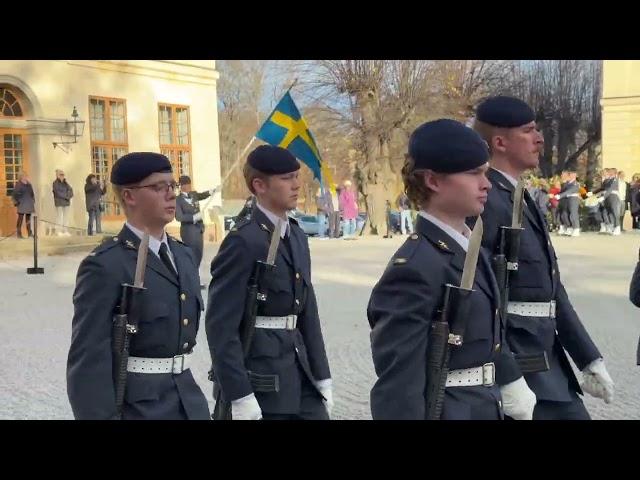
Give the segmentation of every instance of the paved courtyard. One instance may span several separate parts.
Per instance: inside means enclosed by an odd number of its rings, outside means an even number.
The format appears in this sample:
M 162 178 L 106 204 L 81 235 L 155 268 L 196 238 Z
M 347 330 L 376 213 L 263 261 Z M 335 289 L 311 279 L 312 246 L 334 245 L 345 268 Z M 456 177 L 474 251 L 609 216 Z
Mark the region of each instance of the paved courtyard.
M 71 300 L 77 268 L 85 253 L 75 253 L 62 256 L 44 256 L 39 262 L 45 269 L 45 275 L 29 276 L 24 272 L 30 264 L 30 258 L 0 259 L 0 282 L 2 289 L 0 300 L 0 360 L 5 367 L 0 377 L 0 419 L 72 419 L 72 413 L 66 396 L 65 369 L 71 331 L 72 305 Z M 635 366 L 635 354 L 640 332 L 640 312 L 628 300 L 628 285 L 639 254 L 640 235 L 635 232 L 616 237 L 585 234 L 578 238 L 554 238 L 563 280 L 576 309 L 603 354 L 616 386 L 616 398 L 612 406 L 587 396 L 586 405 L 595 419 L 640 419 L 640 367 Z M 392 239 L 364 238 L 351 242 L 340 240 L 310 240 L 313 259 L 312 272 L 334 381 L 335 419 L 369 419 L 369 391 L 375 379 L 369 344 L 369 328 L 365 313 L 370 291 L 391 256 L 404 239 L 396 236 Z M 207 380 L 209 361 L 204 329 L 200 330 L 193 374 L 211 402 L 211 384 Z M 214 245 L 207 245 L 201 271 L 203 282 L 208 282 L 210 261 L 218 248 Z

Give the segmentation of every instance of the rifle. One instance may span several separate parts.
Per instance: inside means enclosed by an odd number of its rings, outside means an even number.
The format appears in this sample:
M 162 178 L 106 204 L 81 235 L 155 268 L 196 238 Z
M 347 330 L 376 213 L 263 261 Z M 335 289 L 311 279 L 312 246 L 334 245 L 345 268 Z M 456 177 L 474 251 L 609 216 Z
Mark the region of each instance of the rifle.
M 469 316 L 470 300 L 474 282 L 483 231 L 483 222 L 479 216 L 469 241 L 469 245 L 465 260 L 460 286 L 446 284 L 443 305 L 439 319 L 431 322 L 429 336 L 427 357 L 426 416 L 427 420 L 439 420 L 441 416 L 448 371 L 451 345 L 458 346 L 462 345 L 464 333 Z
M 500 226 L 498 249 L 492 260 L 492 264 L 500 293 L 500 314 L 506 323 L 508 317 L 509 294 L 511 277 L 519 268 L 519 255 L 520 239 L 522 231 L 524 200 L 524 186 L 522 180 L 519 180 L 514 191 L 511 227 L 505 226 Z M 529 373 L 547 371 L 550 367 L 546 350 L 541 353 L 521 353 L 513 355 L 523 373 Z
M 280 234 L 283 220 L 278 220 L 271 235 L 271 239 L 266 261 L 257 260 L 254 265 L 247 287 L 247 292 L 244 305 L 243 315 L 240 326 L 240 339 L 243 351 L 243 355 L 246 362 L 250 352 L 255 328 L 258 306 L 258 302 L 266 302 L 267 296 L 263 288 L 263 280 L 266 273 L 272 270 L 275 266 L 275 260 L 280 240 Z M 213 420 L 232 420 L 231 402 L 224 398 L 223 391 L 218 384 L 214 394 L 216 401 L 214 411 L 212 415 Z M 213 381 L 213 372 L 210 372 L 209 378 Z
M 137 333 L 137 326 L 140 313 L 140 304 L 141 296 L 144 289 L 144 276 L 146 267 L 149 241 L 149 233 L 145 232 L 138 249 L 135 275 L 133 284 L 121 284 L 122 289 L 117 313 L 114 317 L 112 331 L 113 375 L 115 389 L 117 418 L 122 419 L 123 407 L 127 376 L 127 369 L 131 337 Z

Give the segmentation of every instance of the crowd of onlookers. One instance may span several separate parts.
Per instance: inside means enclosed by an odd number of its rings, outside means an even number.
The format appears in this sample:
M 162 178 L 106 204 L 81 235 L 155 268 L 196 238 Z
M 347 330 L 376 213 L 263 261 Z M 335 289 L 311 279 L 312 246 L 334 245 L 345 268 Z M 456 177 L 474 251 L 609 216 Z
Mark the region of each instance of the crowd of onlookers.
M 530 175 L 525 182 L 530 195 L 548 221 L 550 231 L 569 236 L 579 236 L 581 231 L 597 231 L 604 234 L 618 235 L 624 231 L 623 222 L 626 212 L 630 212 L 633 229 L 640 229 L 640 173 L 633 174 L 630 182 L 626 181 L 625 173 L 614 168 L 606 168 L 596 179 L 597 188 L 589 192 L 578 178 L 575 171 L 567 170 L 549 179 Z M 361 220 L 358 207 L 357 195 L 350 180 L 346 180 L 334 190 L 326 188 L 318 189 L 316 200 L 318 228 L 318 238 L 342 238 L 346 240 L 356 239 Z M 32 236 L 31 216 L 35 213 L 35 194 L 28 174 L 22 171 L 11 195 L 17 210 L 16 234 L 19 239 Z M 53 233 L 59 236 L 69 236 L 69 209 L 75 192 L 66 179 L 64 171 L 57 169 L 52 191 L 56 215 Z M 87 234 L 102 233 L 101 218 L 105 205 L 103 198 L 106 192 L 106 185 L 93 174 L 89 174 L 84 185 L 86 211 L 88 215 Z M 412 234 L 415 214 L 405 193 L 401 193 L 394 202 L 387 201 L 385 237 L 390 237 L 395 233 Z M 251 197 L 238 217 L 250 211 Z
M 531 196 L 547 219 L 550 230 L 560 235 L 579 236 L 581 231 L 597 231 L 602 234 L 619 235 L 624 232 L 623 223 L 627 211 L 631 214 L 633 229 L 640 229 L 640 173 L 634 174 L 631 181 L 627 183 L 625 173 L 614 168 L 606 168 L 596 177 L 593 190 L 588 191 L 584 184 L 578 179 L 575 171 L 567 170 L 549 179 L 531 176 L 526 181 L 526 186 Z
M 26 172 L 20 172 L 18 181 L 13 188 L 12 197 L 13 203 L 17 210 L 16 236 L 20 238 L 33 237 L 33 232 L 31 224 L 32 216 L 35 212 L 35 194 L 29 176 Z M 56 178 L 53 182 L 52 187 L 53 201 L 56 211 L 56 219 L 53 230 L 54 234 L 58 236 L 70 236 L 69 227 L 69 210 L 74 193 L 73 189 L 66 179 L 64 171 L 60 169 L 55 169 Z M 91 235 L 102 233 L 101 224 L 101 215 L 104 210 L 104 203 L 102 199 L 106 192 L 106 185 L 98 180 L 95 174 L 91 174 L 87 176 L 84 188 L 86 210 L 88 214 L 88 223 L 87 234 Z M 26 230 L 27 236 L 23 235 L 23 226 Z

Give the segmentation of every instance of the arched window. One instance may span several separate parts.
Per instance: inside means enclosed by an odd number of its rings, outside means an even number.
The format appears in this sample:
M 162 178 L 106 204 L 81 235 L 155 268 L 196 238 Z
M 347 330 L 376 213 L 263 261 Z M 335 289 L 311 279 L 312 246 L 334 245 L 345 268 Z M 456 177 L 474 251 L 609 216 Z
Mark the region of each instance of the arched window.
M 10 90 L 4 87 L 0 87 L 0 117 L 22 117 L 23 111 L 21 106 L 15 94 Z

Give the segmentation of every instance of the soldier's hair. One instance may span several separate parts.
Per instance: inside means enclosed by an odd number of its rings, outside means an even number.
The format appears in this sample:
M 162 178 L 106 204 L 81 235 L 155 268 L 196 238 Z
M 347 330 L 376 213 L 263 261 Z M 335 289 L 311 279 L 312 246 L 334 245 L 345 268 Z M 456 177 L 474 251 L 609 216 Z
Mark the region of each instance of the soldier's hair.
M 122 197 L 124 187 L 125 188 L 127 187 L 123 186 L 112 184 L 112 188 L 114 195 L 115 199 L 122 209 L 122 210 L 126 211 L 126 205 Z
M 405 155 L 405 162 L 402 169 L 402 177 L 404 184 L 404 191 L 412 204 L 414 209 L 420 209 L 426 204 L 433 193 L 433 191 L 426 186 L 424 179 L 425 170 L 419 169 L 418 170 L 414 169 L 415 162 L 409 155 Z
M 243 173 L 245 180 L 247 186 L 251 193 L 255 195 L 256 193 L 253 187 L 253 180 L 257 178 L 264 180 L 268 179 L 269 175 L 266 174 L 252 167 L 249 163 L 245 163 L 243 169 Z
M 509 130 L 504 128 L 494 126 L 483 122 L 476 119 L 473 125 L 473 129 L 484 139 L 488 146 L 490 154 L 493 154 L 492 142 L 492 138 L 498 135 L 505 136 Z

